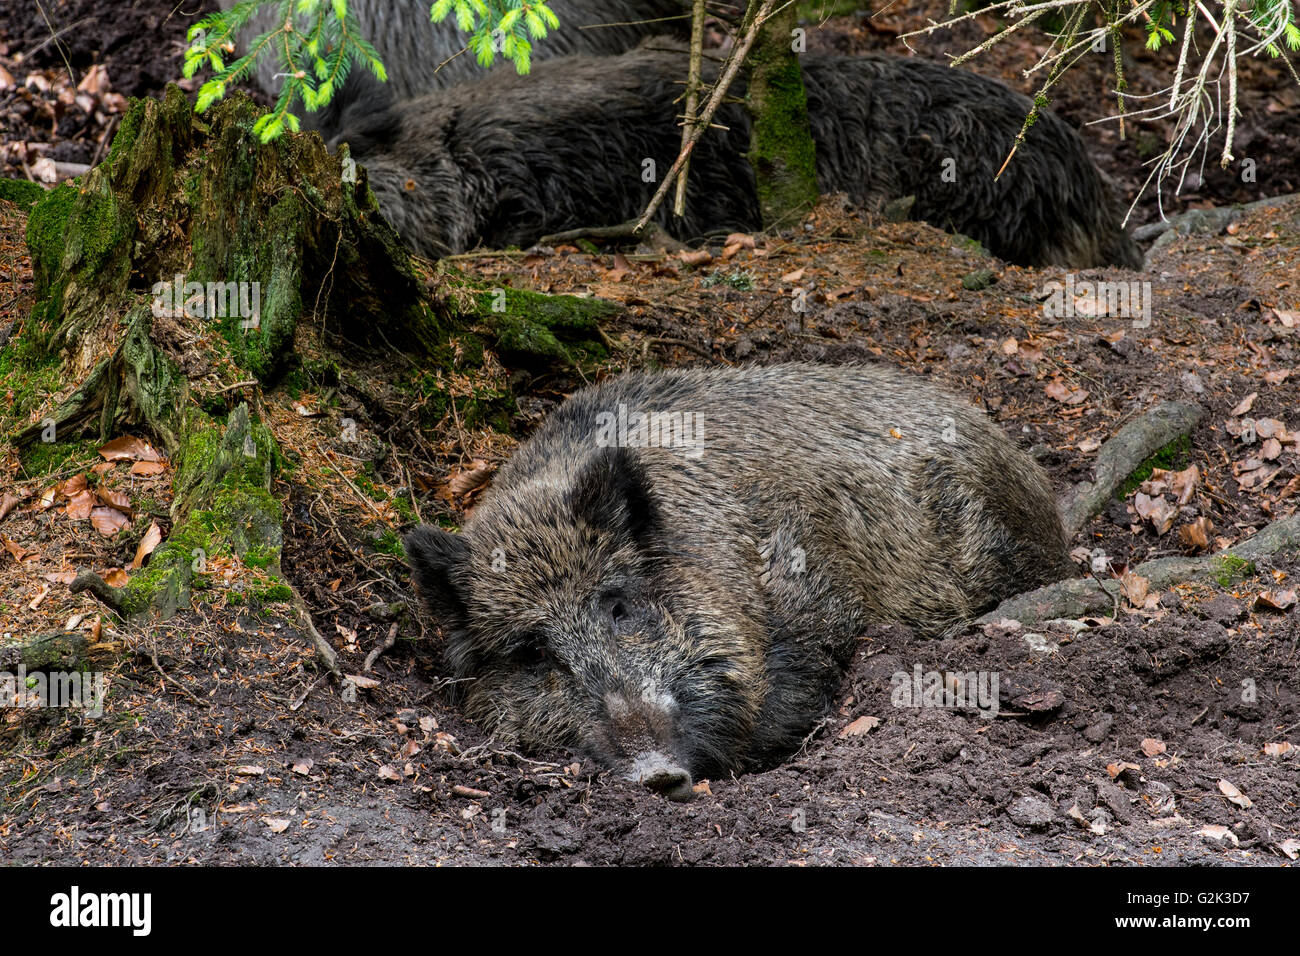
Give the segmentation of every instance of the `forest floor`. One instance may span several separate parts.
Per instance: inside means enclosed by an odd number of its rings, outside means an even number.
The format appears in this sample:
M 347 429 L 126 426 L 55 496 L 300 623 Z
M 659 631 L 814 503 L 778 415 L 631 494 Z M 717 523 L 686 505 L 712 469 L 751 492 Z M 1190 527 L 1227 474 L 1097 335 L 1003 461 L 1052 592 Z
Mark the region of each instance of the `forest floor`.
M 65 626 L 89 631 L 110 688 L 102 716 L 16 708 L 0 710 L 0 861 L 83 863 L 1089 864 L 1287 865 L 1300 852 L 1300 554 L 1279 555 L 1239 581 L 1147 593 L 1130 577 L 1115 617 L 1046 627 L 976 626 L 937 642 L 888 625 L 865 632 L 835 708 L 791 760 L 767 772 L 701 782 L 694 802 L 673 804 L 564 754 L 521 756 L 498 751 L 449 704 L 437 639 L 413 614 L 397 536 L 413 516 L 461 518 L 516 443 L 581 380 L 570 368 L 485 366 L 442 383 L 464 401 L 508 387 L 516 398 L 510 433 L 463 425 L 455 405 L 437 428 L 421 430 L 400 381 L 402 356 L 344 357 L 304 340 L 339 370 L 336 383 L 267 391 L 265 416 L 294 465 L 273 489 L 286 508 L 285 571 L 357 686 L 353 696 L 323 677 L 287 606 L 254 568 L 215 566 L 204 598 L 168 621 L 126 627 L 66 585 L 75 567 L 128 575 L 153 525 L 166 535 L 171 472 L 136 444 L 118 457 L 86 447 L 36 477 L 11 449 L 0 448 L 0 630 L 14 637 Z M 1045 309 L 1046 286 L 1064 273 L 1008 266 L 922 223 L 872 224 L 831 198 L 788 235 L 710 245 L 711 260 L 591 253 L 575 247 L 459 257 L 450 266 L 500 285 L 602 297 L 623 307 L 604 327 L 613 347 L 598 375 L 643 365 L 737 364 L 786 360 L 890 362 L 972 398 L 1042 463 L 1062 493 L 1089 477 L 1099 444 L 1159 400 L 1195 400 L 1207 414 L 1169 466 L 1095 517 L 1072 543 L 1083 554 L 1105 552 L 1115 575 L 1148 558 L 1222 548 L 1300 506 L 1300 198 L 1162 245 L 1141 273 L 1107 269 L 1077 274 L 1071 316 Z M 113 5 L 112 27 L 93 20 L 66 34 L 72 68 L 100 79 L 59 107 L 63 62 L 28 5 L 0 0 L 0 63 L 20 84 L 0 91 L 0 175 L 23 176 L 39 159 L 90 163 L 105 150 L 122 95 L 152 95 L 177 71 L 186 21 L 163 1 Z M 1241 133 L 1260 160 L 1258 183 L 1208 173 L 1193 194 L 1165 200 L 1170 212 L 1300 190 L 1296 91 L 1264 68 L 1245 104 Z M 997 674 L 1002 708 L 993 717 L 971 708 L 895 707 L 891 682 L 919 671 Z M 0 201 L 0 340 L 31 304 L 22 209 Z M 813 48 L 893 48 L 903 20 L 836 17 L 811 35 Z M 1078 283 L 1101 279 L 1134 283 L 1150 296 L 1150 318 L 1105 316 Z M 1098 161 L 1132 197 L 1140 155 L 1093 126 Z M 1083 73 L 1055 105 L 1076 123 L 1092 119 L 1102 94 Z M 44 4 L 57 25 L 101 15 L 104 0 Z M 975 66 L 1014 80 L 1015 51 Z M 795 285 L 809 290 L 806 312 L 789 307 Z M 50 85 L 36 96 L 24 77 L 34 70 Z M 1156 67 L 1140 55 L 1130 83 Z

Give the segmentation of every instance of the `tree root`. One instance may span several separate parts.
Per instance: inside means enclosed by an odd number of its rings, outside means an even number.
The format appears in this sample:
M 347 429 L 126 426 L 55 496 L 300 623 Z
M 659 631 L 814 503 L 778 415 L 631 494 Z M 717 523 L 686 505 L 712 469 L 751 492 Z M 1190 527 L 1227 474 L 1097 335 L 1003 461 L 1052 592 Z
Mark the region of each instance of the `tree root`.
M 1098 512 L 1132 474 L 1152 455 L 1189 433 L 1199 422 L 1205 412 L 1196 404 L 1171 402 L 1157 405 L 1127 424 L 1100 448 L 1094 470 L 1096 479 L 1093 483 L 1080 485 L 1061 509 L 1063 525 L 1071 538 Z
M 1152 590 L 1165 589 L 1177 584 L 1196 582 L 1214 582 L 1226 587 L 1256 572 L 1254 561 L 1287 552 L 1300 552 L 1300 511 L 1288 517 L 1276 520 L 1245 541 L 1213 554 L 1194 558 L 1175 557 L 1155 559 L 1136 566 L 1133 573 L 1147 579 Z M 1054 583 L 1008 599 L 973 623 L 981 625 L 1011 619 L 1028 626 L 1059 618 L 1077 618 L 1114 612 L 1114 594 L 1096 579 L 1077 578 Z
M 81 632 L 51 631 L 41 633 L 18 645 L 0 647 L 0 670 L 12 673 L 21 667 L 28 672 L 42 671 L 51 669 L 62 670 L 77 670 L 86 659 L 89 649 L 87 638 Z
M 88 590 L 97 598 L 116 613 L 122 614 L 126 592 L 125 588 L 117 588 L 109 585 L 95 572 L 86 570 L 79 573 L 69 586 L 69 591 L 74 594 Z
M 591 227 L 582 227 L 544 236 L 540 238 L 537 244 L 543 246 L 575 241 L 579 239 L 623 240 L 644 242 L 656 249 L 662 249 L 668 252 L 676 252 L 684 250 L 687 246 L 670 235 L 656 223 L 649 223 L 642 229 L 637 231 L 637 221 L 633 220 L 611 226 Z

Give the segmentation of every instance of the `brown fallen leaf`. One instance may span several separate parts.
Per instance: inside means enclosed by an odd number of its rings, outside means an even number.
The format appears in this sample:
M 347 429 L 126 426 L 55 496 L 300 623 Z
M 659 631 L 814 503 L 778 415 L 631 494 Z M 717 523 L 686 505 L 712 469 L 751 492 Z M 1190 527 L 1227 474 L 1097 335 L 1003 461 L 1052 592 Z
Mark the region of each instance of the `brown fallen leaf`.
M 1225 779 L 1218 780 L 1218 788 L 1229 801 L 1243 808 L 1248 808 L 1253 805 L 1251 800 L 1247 797 L 1233 784 Z
M 139 570 L 142 566 L 144 559 L 154 551 L 162 541 L 161 530 L 155 520 L 146 531 L 138 546 L 131 566 L 131 570 Z
M 1283 384 L 1293 371 L 1290 369 L 1275 369 L 1264 374 L 1264 380 L 1269 384 Z
M 376 774 L 382 779 L 392 782 L 401 780 L 401 774 L 389 765 L 385 764 L 379 767 Z
M 1070 387 L 1059 380 L 1055 380 L 1046 386 L 1045 391 L 1049 397 L 1059 402 L 1070 405 L 1080 404 L 1088 398 L 1088 392 L 1082 389 Z
M 807 269 L 802 267 L 781 276 L 782 283 L 796 283 L 803 279 Z
M 102 534 L 110 537 L 130 526 L 130 520 L 126 515 L 114 508 L 104 507 L 93 507 L 90 516 L 90 520 L 93 527 Z
M 50 593 L 51 589 L 49 585 L 42 585 L 42 589 L 38 594 L 27 606 L 29 610 L 36 610 L 46 597 Z
M 72 583 L 76 576 L 76 571 L 64 571 L 51 573 L 44 575 L 44 579 L 53 583 L 67 585 Z
M 1274 308 L 1273 312 L 1283 326 L 1287 328 L 1295 328 L 1300 327 L 1300 311 L 1290 310 L 1285 310 Z
M 161 457 L 155 449 L 147 442 L 133 436 L 122 436 L 108 442 L 98 449 L 98 453 L 108 461 L 131 460 L 160 461 Z
M 101 576 L 106 583 L 113 587 L 123 587 L 128 584 L 130 579 L 128 574 L 122 568 L 114 567 L 104 572 Z
M 1297 589 L 1292 589 L 1278 591 L 1264 591 L 1257 595 L 1254 604 L 1254 609 L 1284 612 L 1289 610 L 1297 603 Z
M 95 506 L 96 499 L 94 493 L 89 490 L 81 490 L 71 497 L 64 510 L 66 515 L 75 520 L 84 520 L 88 518 Z
M 1106 770 L 1109 776 L 1114 779 L 1127 771 L 1135 773 L 1139 773 L 1141 769 L 1139 765 L 1127 762 L 1114 762 L 1106 765 Z
M 683 264 L 696 266 L 710 263 L 713 258 L 712 254 L 706 249 L 694 251 L 682 251 L 679 255 L 679 259 Z
M 1266 743 L 1263 749 L 1266 756 L 1281 756 L 1289 752 L 1294 749 L 1292 744 L 1287 741 L 1274 742 Z
M 1199 516 L 1193 521 L 1179 528 L 1179 541 L 1188 549 L 1194 551 L 1208 550 L 1210 545 L 1210 536 L 1213 531 L 1213 525 L 1206 516 Z
M 1170 473 L 1170 487 L 1175 495 L 1180 506 L 1187 505 L 1191 500 L 1199 484 L 1200 474 L 1198 466 L 1194 464 L 1183 470 Z
M 467 468 L 454 468 L 451 476 L 444 485 L 440 493 L 445 498 L 449 500 L 470 494 L 485 487 L 492 475 L 494 470 L 493 466 L 481 459 L 474 459 Z
M 1290 838 L 1277 844 L 1278 849 L 1282 851 L 1289 859 L 1294 860 L 1300 859 L 1300 839 Z
M 151 477 L 159 475 L 166 471 L 166 465 L 159 461 L 146 461 L 142 460 L 135 463 L 131 468 L 129 472 L 132 476 L 141 477 Z
M 1264 440 L 1261 446 L 1260 455 L 1266 461 L 1271 461 L 1275 460 L 1281 455 L 1282 449 L 1281 443 L 1275 438 L 1270 437 Z
M 1132 606 L 1140 608 L 1145 604 L 1149 590 L 1150 583 L 1148 579 L 1131 571 L 1126 571 L 1119 580 L 1122 593 Z
M 264 775 L 265 771 L 263 767 L 255 765 L 244 765 L 236 768 L 235 771 L 236 775 L 245 776 L 259 776 Z
M 1251 410 L 1255 401 L 1258 396 L 1258 392 L 1251 392 L 1244 398 L 1231 410 L 1230 415 L 1235 416 L 1240 416 L 1245 414 Z
M 16 561 L 20 562 L 26 560 L 32 559 L 38 556 L 38 552 L 34 551 L 29 551 L 7 537 L 0 535 L 0 543 L 4 548 Z
M 60 493 L 70 497 L 81 491 L 86 489 L 88 485 L 88 479 L 87 474 L 83 473 L 74 476 L 64 481 L 60 487 Z
M 1159 739 L 1151 738 L 1146 738 L 1142 740 L 1140 745 L 1143 753 L 1148 757 L 1154 757 L 1166 752 L 1167 748 L 1165 743 Z
M 290 821 L 288 819 L 265 816 L 261 819 L 268 827 L 272 832 L 277 834 L 282 833 L 288 829 L 290 825 Z
M 21 499 L 7 492 L 0 499 L 0 520 L 3 520 L 21 500 Z
M 863 736 L 879 726 L 881 720 L 873 716 L 863 716 L 854 720 L 840 731 L 837 737 L 842 738 Z

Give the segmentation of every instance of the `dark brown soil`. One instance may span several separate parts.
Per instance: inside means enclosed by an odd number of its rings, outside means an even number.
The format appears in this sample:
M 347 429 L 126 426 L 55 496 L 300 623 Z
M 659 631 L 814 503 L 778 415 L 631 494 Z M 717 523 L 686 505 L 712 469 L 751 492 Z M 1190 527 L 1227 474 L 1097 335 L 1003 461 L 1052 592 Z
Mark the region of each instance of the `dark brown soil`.
M 345 361 L 339 383 L 266 396 L 272 428 L 297 465 L 275 489 L 287 512 L 285 570 L 351 675 L 396 627 L 397 645 L 379 657 L 352 701 L 321 673 L 284 603 L 258 604 L 247 569 L 231 568 L 197 607 L 149 628 L 102 628 L 111 694 L 102 719 L 81 721 L 60 711 L 0 711 L 0 861 L 85 863 L 912 864 L 1286 864 L 1300 849 L 1300 746 L 1300 668 L 1300 609 L 1267 611 L 1257 595 L 1296 587 L 1300 555 L 1283 555 L 1234 586 L 1183 586 L 1120 605 L 1117 621 L 1038 628 L 973 627 L 941 641 L 919 641 L 897 626 L 865 633 L 834 711 L 790 761 L 764 773 L 707 782 L 693 803 L 675 805 L 566 756 L 498 753 L 448 702 L 436 636 L 410 615 L 407 575 L 383 536 L 405 525 L 392 504 L 414 497 L 425 521 L 473 503 L 448 493 L 449 479 L 501 463 L 514 440 L 449 416 L 434 429 L 420 429 L 409 396 L 384 387 L 397 357 Z M 459 258 L 454 267 L 521 288 L 600 295 L 626 307 L 606 330 L 618 347 L 607 371 L 644 364 L 870 360 L 902 365 L 979 400 L 1020 444 L 1035 450 L 1061 490 L 1090 477 L 1097 442 L 1161 399 L 1196 399 L 1207 411 L 1176 468 L 1199 467 L 1197 490 L 1165 535 L 1135 515 L 1133 494 L 1092 521 L 1074 544 L 1107 552 L 1116 566 L 1196 550 L 1178 531 L 1201 517 L 1211 521 L 1213 548 L 1239 540 L 1300 501 L 1300 449 L 1290 440 L 1267 462 L 1228 429 L 1243 418 L 1275 418 L 1300 431 L 1300 329 L 1288 324 L 1300 304 L 1300 201 L 1250 214 L 1230 229 L 1178 240 L 1157 254 L 1151 272 L 1078 275 L 1152 282 L 1151 325 L 1104 317 L 1047 318 L 1039 299 L 1058 273 L 1010 268 L 925 225 L 872 226 L 830 200 L 796 232 L 697 268 L 662 257 L 589 255 L 575 249 Z M 145 524 L 109 540 L 38 500 L 52 480 L 30 481 L 12 456 L 0 460 L 0 481 L 24 499 L 0 524 L 0 535 L 33 553 L 21 560 L 0 549 L 0 630 L 22 634 L 102 611 L 92 598 L 56 584 L 32 606 L 51 574 L 78 564 L 100 569 L 128 562 Z M 455 396 L 510 382 L 518 396 L 520 436 L 580 381 L 560 369 L 506 369 L 495 365 L 442 383 Z M 921 670 L 996 674 L 1001 709 L 898 706 L 890 685 Z M 21 215 L 0 202 L 0 301 L 25 292 Z M 108 63 L 112 83 L 184 33 L 173 19 L 146 46 L 134 38 L 77 54 Z M 24 5 L 0 2 L 9 55 L 42 36 Z M 130 480 L 122 463 L 101 478 L 165 517 L 167 493 Z M 848 17 L 831 24 L 846 49 L 875 45 L 879 38 Z M 1253 129 L 1258 141 L 1295 143 L 1293 112 Z M 793 314 L 788 303 L 795 284 L 810 290 L 808 312 Z M 163 23 L 166 4 L 136 3 L 132 14 Z M 338 417 L 357 421 L 358 442 L 340 440 Z M 973 292 L 961 281 L 986 268 L 993 283 Z M 0 306 L 0 331 L 26 306 Z M 1088 89 L 1071 87 L 1080 104 L 1096 104 Z M 91 0 L 46 8 L 102 9 Z M 1253 391 L 1250 411 L 1231 413 Z

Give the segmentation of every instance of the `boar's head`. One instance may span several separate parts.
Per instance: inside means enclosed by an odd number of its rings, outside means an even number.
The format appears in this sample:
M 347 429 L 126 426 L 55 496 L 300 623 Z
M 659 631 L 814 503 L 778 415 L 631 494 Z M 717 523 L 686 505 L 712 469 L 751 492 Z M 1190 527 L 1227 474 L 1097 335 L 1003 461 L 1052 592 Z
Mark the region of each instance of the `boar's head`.
M 503 743 L 530 750 L 566 745 L 672 799 L 690 799 L 693 777 L 737 768 L 754 729 L 763 687 L 763 654 L 731 628 L 708 597 L 717 587 L 682 565 L 676 530 L 666 520 L 644 466 L 628 448 L 607 448 L 565 464 L 554 464 L 527 480 L 501 483 L 483 502 L 460 535 L 421 525 L 405 541 L 418 594 L 446 633 L 448 662 L 460 686 L 466 713 Z

